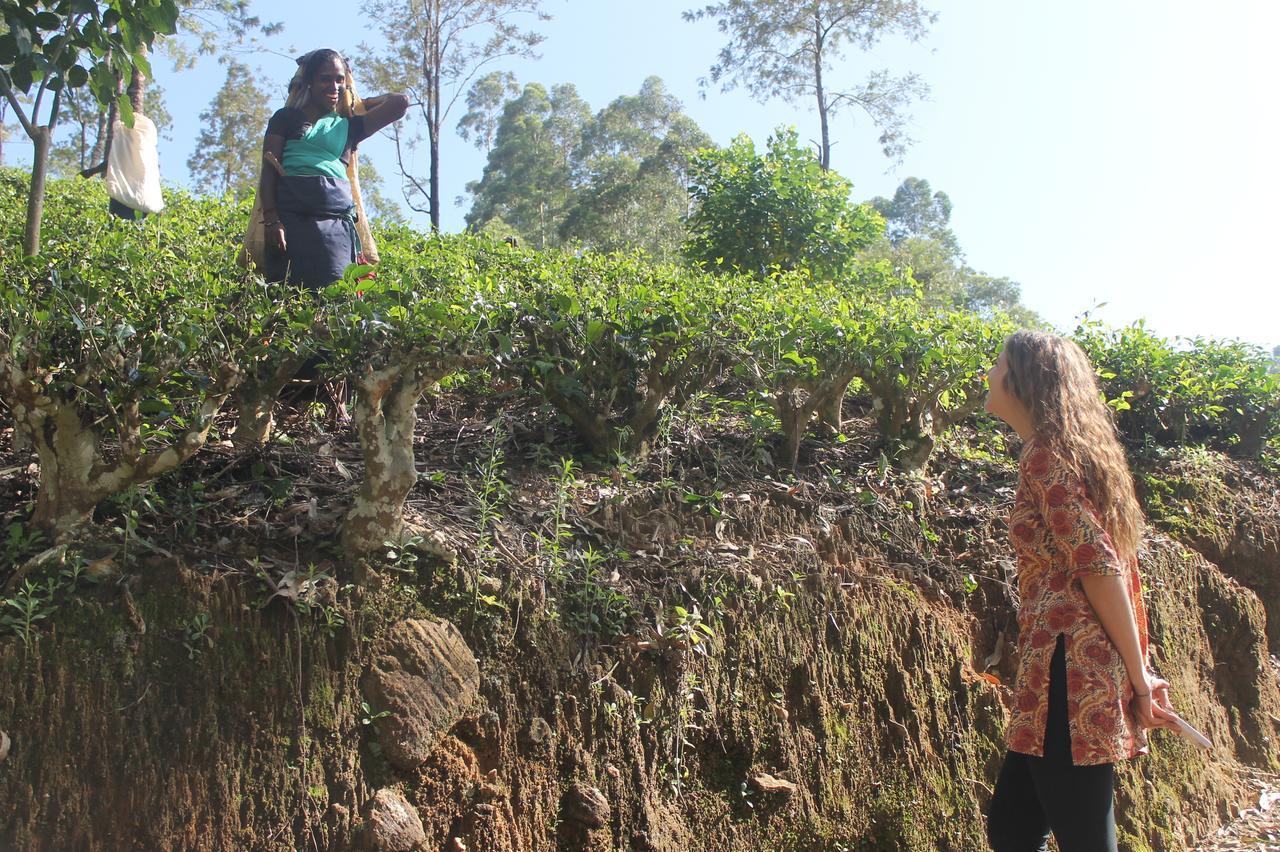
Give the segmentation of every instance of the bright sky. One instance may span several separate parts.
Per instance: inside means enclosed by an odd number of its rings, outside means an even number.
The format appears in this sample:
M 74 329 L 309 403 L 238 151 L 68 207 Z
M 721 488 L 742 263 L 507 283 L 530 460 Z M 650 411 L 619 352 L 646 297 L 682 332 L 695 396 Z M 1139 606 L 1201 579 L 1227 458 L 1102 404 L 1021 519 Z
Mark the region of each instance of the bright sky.
M 872 68 L 919 72 L 933 89 L 928 101 L 915 105 L 912 135 L 919 141 L 893 170 L 875 145 L 877 133 L 864 116 L 850 113 L 835 119 L 833 167 L 853 180 L 857 199 L 891 194 L 903 178 L 917 175 L 949 194 L 954 205 L 952 225 L 972 267 L 1021 282 L 1024 303 L 1067 330 L 1079 313 L 1105 301 L 1097 315 L 1119 325 L 1141 318 L 1163 335 L 1239 337 L 1269 348 L 1280 343 L 1280 273 L 1264 247 L 1275 246 L 1280 173 L 1276 85 L 1280 78 L 1280 53 L 1272 44 L 1280 26 L 1280 4 L 1270 0 L 1229 0 L 1209 6 L 1187 0 L 1080 0 L 1071 4 L 999 0 L 934 0 L 940 19 L 924 43 L 883 45 L 870 55 L 851 53 L 834 77 L 857 82 Z M 554 20 L 538 25 L 546 37 L 539 60 L 509 64 L 522 82 L 573 83 L 595 110 L 621 94 L 633 94 L 647 75 L 659 75 L 696 121 L 721 145 L 742 131 L 762 142 L 777 125 L 796 124 L 804 139 L 817 136 L 816 114 L 805 104 L 755 103 L 741 93 L 700 95 L 699 85 L 723 42 L 713 23 L 685 24 L 679 13 L 696 7 L 694 0 L 543 0 Z M 360 44 L 378 38 L 352 4 L 257 0 L 256 13 L 286 25 L 270 46 L 281 54 L 248 57 L 283 91 L 297 53 L 319 46 L 335 47 L 351 58 L 359 80 Z M 165 179 L 183 183 L 200 113 L 222 82 L 223 71 L 211 60 L 181 75 L 155 65 L 176 125 L 160 153 Z M 443 144 L 444 228 L 459 231 L 467 205 L 452 203 L 483 170 L 484 156 L 448 130 Z M 377 139 L 363 148 L 390 184 L 395 177 L 390 144 Z

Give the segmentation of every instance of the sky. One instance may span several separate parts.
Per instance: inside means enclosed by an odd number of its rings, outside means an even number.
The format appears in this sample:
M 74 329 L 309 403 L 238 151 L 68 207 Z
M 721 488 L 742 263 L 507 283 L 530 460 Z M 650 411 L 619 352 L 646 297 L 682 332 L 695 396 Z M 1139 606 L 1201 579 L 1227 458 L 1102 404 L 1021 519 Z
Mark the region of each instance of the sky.
M 999 0 L 924 0 L 939 16 L 923 42 L 885 42 L 868 53 L 851 51 L 831 77 L 855 83 L 873 69 L 919 73 L 932 89 L 928 99 L 914 105 L 910 133 L 917 141 L 899 165 L 885 160 L 870 119 L 850 111 L 834 119 L 832 167 L 853 180 L 855 200 L 890 195 L 906 176 L 925 178 L 953 202 L 952 227 L 971 267 L 1020 282 L 1024 303 L 1065 331 L 1086 311 L 1117 326 L 1141 319 L 1163 336 L 1240 338 L 1270 349 L 1280 342 L 1280 266 L 1267 264 L 1265 245 L 1276 245 L 1280 192 L 1280 101 L 1273 90 L 1280 78 L 1280 52 L 1271 44 L 1280 28 L 1280 4 L 1271 0 L 1227 0 L 1210 6 L 1185 0 L 1077 0 L 1071 4 Z M 552 20 L 533 24 L 545 37 L 538 59 L 506 63 L 522 82 L 573 83 L 595 110 L 656 74 L 718 145 L 743 132 L 762 143 L 778 126 L 795 125 L 804 140 L 817 137 L 817 115 L 808 104 L 754 101 L 741 91 L 725 93 L 700 86 L 724 41 L 712 21 L 684 22 L 680 12 L 698 7 L 690 0 L 543 0 Z M 359 83 L 361 59 L 377 48 L 379 35 L 355 4 L 274 0 L 252 4 L 261 18 L 285 24 L 261 52 L 241 57 L 283 93 L 297 54 L 321 46 L 337 48 L 351 60 Z M 214 58 L 178 74 L 161 61 L 153 63 L 175 124 L 160 154 L 164 180 L 183 184 L 200 117 L 225 76 Z M 442 151 L 444 229 L 461 230 L 468 202 L 453 203 L 482 172 L 485 156 L 448 129 Z M 384 138 L 361 146 L 390 185 L 396 176 L 393 148 Z M 425 174 L 425 152 L 414 166 Z

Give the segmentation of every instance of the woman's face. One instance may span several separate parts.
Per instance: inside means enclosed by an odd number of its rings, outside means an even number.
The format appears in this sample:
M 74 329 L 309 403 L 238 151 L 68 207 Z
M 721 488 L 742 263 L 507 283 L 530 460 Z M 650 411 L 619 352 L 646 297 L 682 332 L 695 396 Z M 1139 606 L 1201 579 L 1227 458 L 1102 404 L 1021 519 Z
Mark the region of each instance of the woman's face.
M 337 58 L 332 57 L 322 64 L 313 77 L 310 84 L 311 103 L 333 112 L 338 106 L 345 85 L 345 71 Z
M 1006 388 L 1006 379 L 1008 374 L 1007 353 L 1002 350 L 999 355 L 996 363 L 987 373 L 988 391 L 985 403 L 985 410 L 990 413 L 1008 422 L 1010 414 L 1015 414 L 1024 410 L 1024 405 Z

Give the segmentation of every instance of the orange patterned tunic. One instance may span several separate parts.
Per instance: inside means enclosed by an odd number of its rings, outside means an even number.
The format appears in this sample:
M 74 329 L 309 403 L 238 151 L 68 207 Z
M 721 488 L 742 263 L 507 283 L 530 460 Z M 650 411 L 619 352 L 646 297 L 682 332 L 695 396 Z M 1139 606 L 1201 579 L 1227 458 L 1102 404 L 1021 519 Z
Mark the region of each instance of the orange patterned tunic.
M 1147 651 L 1147 621 L 1136 564 L 1123 565 L 1082 486 L 1048 445 L 1033 439 L 1025 446 L 1020 459 L 1020 484 L 1009 519 L 1010 534 L 1018 564 L 1019 615 L 1019 668 L 1013 690 L 1013 711 L 1005 734 L 1008 750 L 1042 757 L 1047 718 L 1050 664 L 1059 635 L 1065 635 L 1068 717 L 1074 766 L 1113 763 L 1147 751 L 1146 735 L 1129 708 L 1133 693 L 1121 656 L 1105 632 L 1086 597 L 1079 579 L 1081 574 L 1125 575 L 1144 657 Z

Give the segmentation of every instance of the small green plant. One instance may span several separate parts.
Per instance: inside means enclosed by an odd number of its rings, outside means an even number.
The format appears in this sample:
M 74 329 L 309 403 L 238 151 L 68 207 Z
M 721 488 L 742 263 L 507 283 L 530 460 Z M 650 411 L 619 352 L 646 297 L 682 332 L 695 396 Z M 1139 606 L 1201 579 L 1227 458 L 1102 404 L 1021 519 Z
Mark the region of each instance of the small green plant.
M 183 634 L 183 646 L 188 654 L 188 658 L 193 660 L 200 656 L 203 652 L 213 647 L 212 624 L 210 616 L 207 612 L 201 612 L 181 622 L 179 626 Z
M 0 545 L 3 551 L 3 563 L 9 565 L 15 565 L 42 546 L 45 539 L 42 533 L 36 529 L 29 530 L 20 522 L 14 521 L 9 523 L 3 540 Z
M 47 619 L 56 609 L 53 598 L 58 588 L 56 578 L 49 578 L 53 586 L 44 588 L 29 579 L 25 580 L 14 596 L 0 600 L 0 628 L 10 629 L 20 638 L 24 645 L 29 648 L 34 638 L 38 622 Z
M 389 717 L 392 712 L 385 710 L 375 711 L 367 701 L 362 701 L 360 705 L 361 711 L 359 722 L 361 726 L 369 726 L 375 721 L 381 718 Z
M 477 563 L 472 578 L 471 618 L 476 618 L 481 600 L 481 576 L 489 573 L 498 562 L 497 546 L 495 542 L 497 524 L 501 519 L 500 507 L 505 503 L 510 493 L 510 485 L 501 477 L 505 458 L 502 445 L 506 433 L 499 427 L 492 429 L 486 455 L 475 464 L 476 474 L 467 481 L 476 512 L 476 524 L 479 534 L 477 542 Z
M 632 613 L 632 601 L 603 574 L 607 559 L 605 553 L 589 546 L 574 552 L 567 572 L 561 581 L 560 617 L 567 627 L 581 634 L 602 637 L 616 636 L 625 630 Z

